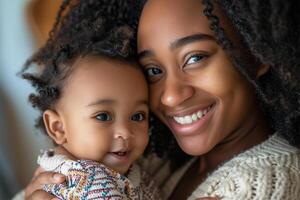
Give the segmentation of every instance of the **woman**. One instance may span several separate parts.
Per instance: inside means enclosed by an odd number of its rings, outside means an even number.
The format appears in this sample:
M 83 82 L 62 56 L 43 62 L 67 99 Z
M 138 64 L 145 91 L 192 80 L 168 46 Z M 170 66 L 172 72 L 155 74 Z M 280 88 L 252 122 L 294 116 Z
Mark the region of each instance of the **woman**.
M 191 160 L 184 155 L 178 157 L 177 145 L 171 145 L 173 137 L 165 132 L 162 136 L 153 129 L 154 150 L 159 151 L 170 158 L 172 166 L 181 168 L 167 177 L 163 191 L 166 199 L 194 199 L 208 196 L 223 199 L 297 199 L 300 195 L 300 157 L 298 148 L 300 143 L 299 136 L 299 78 L 299 68 L 295 67 L 299 64 L 299 41 L 296 36 L 299 32 L 299 18 L 292 12 L 299 8 L 299 4 L 286 4 L 279 1 L 236 2 L 222 1 L 217 2 L 190 0 L 149 0 L 143 9 L 139 24 L 137 38 L 139 60 L 149 81 L 152 111 L 172 132 L 180 148 L 186 153 L 196 157 Z M 27 196 L 33 199 L 46 199 L 45 193 L 37 190 L 42 184 L 53 182 L 51 173 L 45 173 L 37 176 L 26 189 Z M 293 33 L 288 29 L 293 26 Z M 172 148 L 161 148 L 171 146 Z

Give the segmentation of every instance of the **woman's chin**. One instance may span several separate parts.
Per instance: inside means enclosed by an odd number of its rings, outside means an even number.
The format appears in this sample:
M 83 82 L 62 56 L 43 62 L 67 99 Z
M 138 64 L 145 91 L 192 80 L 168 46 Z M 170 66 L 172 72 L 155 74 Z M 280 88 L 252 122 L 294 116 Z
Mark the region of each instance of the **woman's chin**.
M 200 156 L 205 154 L 211 150 L 213 148 L 211 148 L 206 144 L 202 144 L 191 142 L 182 141 L 178 141 L 178 143 L 181 149 L 187 154 L 191 156 Z

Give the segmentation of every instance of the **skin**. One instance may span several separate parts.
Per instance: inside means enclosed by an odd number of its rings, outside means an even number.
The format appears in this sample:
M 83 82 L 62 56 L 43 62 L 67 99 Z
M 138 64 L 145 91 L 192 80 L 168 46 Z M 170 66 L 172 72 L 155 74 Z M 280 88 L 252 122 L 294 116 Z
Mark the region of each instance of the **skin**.
M 133 162 L 142 155 L 148 142 L 148 90 L 146 81 L 141 70 L 133 64 L 99 57 L 92 57 L 80 59 L 74 66 L 75 70 L 73 70 L 62 91 L 62 95 L 55 107 L 55 113 L 49 110 L 45 112 L 44 116 L 48 132 L 53 139 L 61 145 L 57 149 L 60 153 L 69 154 L 75 159 L 87 159 L 96 161 L 123 174 L 126 173 Z M 63 179 L 57 174 L 44 172 L 44 174 L 50 175 L 57 180 Z M 120 151 L 126 151 L 126 155 L 120 157 L 114 153 Z M 35 195 L 42 195 L 44 199 L 47 195 L 38 190 Z M 38 180 L 38 184 L 46 180 Z M 34 190 L 29 189 L 29 194 Z
M 142 73 L 137 67 L 132 64 L 100 57 L 89 57 L 78 60 L 74 65 L 74 68 L 62 91 L 62 95 L 55 107 L 55 116 L 52 111 L 47 110 L 44 114 L 44 120 L 47 125 L 48 134 L 59 144 L 77 159 L 84 159 L 93 160 L 103 164 L 121 173 L 125 174 L 131 165 L 143 152 L 148 142 L 148 93 L 147 84 Z M 126 152 L 125 156 L 118 156 L 115 152 Z
M 272 132 L 262 114 L 255 96 L 255 91 L 233 65 L 231 59 L 217 42 L 214 36 L 214 32 L 210 30 L 207 18 L 202 13 L 203 7 L 200 0 L 148 0 L 143 10 L 138 31 L 138 51 L 140 58 L 140 62 L 148 76 L 150 92 L 150 108 L 172 131 L 181 148 L 187 153 L 200 158 L 187 171 L 175 189 L 170 199 L 186 199 L 205 178 L 207 173 L 212 171 L 223 162 L 265 140 Z M 174 121 L 173 116 L 184 116 L 211 107 L 206 116 L 190 125 L 180 125 Z M 240 46 L 239 41 L 225 15 L 217 7 L 214 11 L 219 18 L 222 26 L 236 46 Z M 257 79 L 267 70 L 266 66 L 257 66 Z M 241 52 L 247 52 L 244 48 Z
M 148 77 L 150 90 L 150 108 L 172 131 L 182 150 L 191 155 L 201 157 L 187 172 L 175 190 L 171 199 L 183 199 L 189 196 L 194 189 L 202 182 L 208 172 L 212 171 L 220 164 L 235 155 L 265 140 L 271 132 L 261 112 L 256 99 L 254 90 L 245 78 L 237 71 L 228 55 L 216 41 L 214 33 L 209 27 L 209 20 L 202 14 L 203 6 L 199 0 L 177 0 L 149 0 L 143 10 L 138 31 L 138 51 L 141 64 Z M 175 121 L 173 117 L 183 117 L 209 108 L 208 113 L 201 119 L 190 124 L 181 124 Z M 229 33 L 234 31 L 226 21 L 221 21 L 221 25 Z M 214 13 L 222 19 L 226 19 L 219 9 Z M 257 72 L 257 79 L 265 69 L 262 65 Z M 235 42 L 240 40 L 233 38 Z

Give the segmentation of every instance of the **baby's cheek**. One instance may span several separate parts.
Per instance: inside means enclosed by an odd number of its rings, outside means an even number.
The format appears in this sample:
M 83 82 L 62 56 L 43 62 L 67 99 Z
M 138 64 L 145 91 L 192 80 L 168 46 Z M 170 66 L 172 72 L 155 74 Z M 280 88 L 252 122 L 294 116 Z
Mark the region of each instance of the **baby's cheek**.
M 110 151 L 111 140 L 109 138 L 103 137 L 87 137 L 83 139 L 83 143 L 84 143 L 81 149 L 83 150 L 82 154 L 83 154 L 85 158 L 97 161 L 101 160 L 105 155 L 106 153 Z

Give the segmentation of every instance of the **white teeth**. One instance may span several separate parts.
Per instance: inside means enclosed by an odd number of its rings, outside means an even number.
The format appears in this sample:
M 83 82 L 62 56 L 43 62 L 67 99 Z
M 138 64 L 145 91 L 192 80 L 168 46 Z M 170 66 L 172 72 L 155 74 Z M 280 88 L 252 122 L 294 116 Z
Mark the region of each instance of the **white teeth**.
M 202 111 L 198 111 L 197 113 L 197 117 L 200 118 L 201 118 L 203 114 Z
M 127 152 L 113 152 L 119 156 L 124 156 L 126 153 Z
M 177 123 L 183 123 L 183 122 L 182 118 L 177 118 L 175 119 L 179 122 Z
M 198 118 L 196 114 L 193 114 L 192 116 L 192 120 L 195 121 L 197 121 Z
M 190 115 L 183 116 L 179 117 L 175 117 L 175 115 L 173 118 L 177 123 L 182 124 L 190 124 L 196 121 L 197 121 L 203 117 L 208 113 L 212 106 L 210 106 L 204 110 L 200 111 L 197 111 L 197 112 Z
M 193 122 L 191 121 L 193 121 L 191 116 L 185 116 L 184 118 L 186 123 L 189 124 Z

